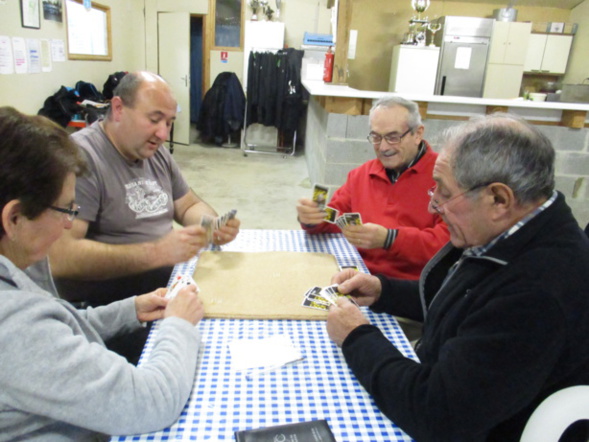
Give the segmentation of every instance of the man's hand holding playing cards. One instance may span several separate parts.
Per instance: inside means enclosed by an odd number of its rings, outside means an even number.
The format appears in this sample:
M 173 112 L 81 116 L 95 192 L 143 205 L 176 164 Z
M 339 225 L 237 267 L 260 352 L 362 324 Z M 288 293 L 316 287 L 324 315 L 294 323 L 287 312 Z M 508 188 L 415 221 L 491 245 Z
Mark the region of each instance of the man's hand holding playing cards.
M 300 198 L 296 207 L 298 215 L 298 221 L 303 224 L 308 225 L 316 225 L 321 223 L 325 221 L 326 212 L 320 208 L 318 203 L 308 198 Z
M 377 302 L 381 295 L 382 288 L 380 280 L 376 277 L 367 273 L 359 272 L 353 269 L 346 269 L 339 272 L 332 277 L 331 284 L 338 284 L 337 291 L 346 295 L 351 295 L 358 305 L 365 306 L 369 306 Z
M 333 276 L 332 280 L 332 284 L 339 284 L 337 289 L 340 293 L 351 295 L 358 305 L 370 306 L 379 299 L 381 291 L 381 284 L 379 279 L 371 275 L 350 269 L 346 269 Z M 337 298 L 336 305 L 330 306 L 326 325 L 329 336 L 340 347 L 350 332 L 362 324 L 370 324 L 358 307 L 345 297 Z

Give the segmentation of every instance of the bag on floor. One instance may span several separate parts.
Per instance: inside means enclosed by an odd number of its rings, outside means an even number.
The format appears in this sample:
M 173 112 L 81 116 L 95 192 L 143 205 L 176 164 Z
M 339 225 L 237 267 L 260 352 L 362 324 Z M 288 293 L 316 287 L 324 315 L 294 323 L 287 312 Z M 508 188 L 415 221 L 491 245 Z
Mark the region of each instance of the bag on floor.
M 63 86 L 55 93 L 46 99 L 42 108 L 38 111 L 38 115 L 44 116 L 59 124 L 65 128 L 75 115 L 81 112 L 83 108 L 78 103 L 80 98 L 74 89 Z

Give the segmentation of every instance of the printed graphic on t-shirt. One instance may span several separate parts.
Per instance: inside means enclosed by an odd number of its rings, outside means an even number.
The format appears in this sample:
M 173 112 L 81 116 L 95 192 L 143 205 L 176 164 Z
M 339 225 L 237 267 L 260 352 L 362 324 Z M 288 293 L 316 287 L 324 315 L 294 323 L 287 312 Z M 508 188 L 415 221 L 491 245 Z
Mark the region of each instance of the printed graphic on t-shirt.
M 136 213 L 136 219 L 152 217 L 168 212 L 167 203 L 170 196 L 164 192 L 159 184 L 154 180 L 143 178 L 138 178 L 125 185 L 126 191 L 126 203 L 130 209 Z

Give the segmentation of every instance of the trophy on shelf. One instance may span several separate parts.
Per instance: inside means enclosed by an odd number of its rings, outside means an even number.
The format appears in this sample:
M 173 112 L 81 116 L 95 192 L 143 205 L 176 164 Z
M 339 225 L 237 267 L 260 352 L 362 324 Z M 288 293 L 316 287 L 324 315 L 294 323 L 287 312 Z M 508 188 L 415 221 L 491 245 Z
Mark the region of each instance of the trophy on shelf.
M 435 33 L 441 30 L 442 24 L 436 21 L 433 21 L 428 23 L 427 27 L 431 33 L 432 34 L 431 39 L 431 41 L 429 45 L 431 47 L 436 47 L 434 41 L 435 37 Z
M 409 21 L 409 32 L 405 35 L 404 44 L 413 44 L 419 46 L 424 47 L 426 43 L 426 34 L 425 32 L 428 27 L 429 21 L 427 17 L 423 18 L 421 14 L 427 10 L 430 5 L 430 0 L 411 0 L 411 5 L 414 11 L 417 12 L 417 16 L 413 16 Z
M 421 13 L 425 12 L 428 8 L 430 5 L 430 0 L 411 0 L 411 5 L 413 9 L 417 12 L 417 22 L 422 22 Z M 424 20 L 427 21 L 427 18 Z

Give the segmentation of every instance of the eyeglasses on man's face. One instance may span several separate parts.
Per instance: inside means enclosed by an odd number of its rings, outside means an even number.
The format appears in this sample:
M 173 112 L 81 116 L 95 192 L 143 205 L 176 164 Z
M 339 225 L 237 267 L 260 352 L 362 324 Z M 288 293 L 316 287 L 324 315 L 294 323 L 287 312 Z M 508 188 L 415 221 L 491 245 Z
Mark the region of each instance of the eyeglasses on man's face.
M 376 145 L 380 145 L 383 139 L 390 145 L 394 145 L 399 144 L 404 137 L 414 129 L 412 128 L 407 129 L 403 134 L 399 135 L 395 133 L 391 133 L 384 135 L 382 135 L 372 132 L 367 136 L 368 141 L 372 144 L 376 146 Z
M 49 209 L 62 213 L 67 215 L 67 220 L 69 221 L 73 221 L 77 216 L 79 212 L 80 206 L 72 202 L 69 208 L 63 208 L 55 206 L 49 206 Z
M 482 188 L 488 186 L 489 182 L 484 184 L 476 185 L 459 194 L 449 198 L 442 202 L 439 201 L 433 198 L 434 194 L 437 189 L 437 185 L 429 189 L 427 193 L 430 198 L 430 205 L 434 211 L 441 215 L 445 213 L 445 206 L 449 203 L 469 193 Z

